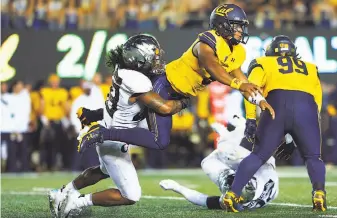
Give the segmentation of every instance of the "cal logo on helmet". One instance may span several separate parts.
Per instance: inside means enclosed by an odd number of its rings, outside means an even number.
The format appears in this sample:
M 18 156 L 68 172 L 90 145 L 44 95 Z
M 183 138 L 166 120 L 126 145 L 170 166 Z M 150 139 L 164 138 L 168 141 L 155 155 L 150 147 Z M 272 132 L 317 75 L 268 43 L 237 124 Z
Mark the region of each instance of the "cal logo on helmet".
M 228 12 L 229 13 L 235 9 L 233 8 L 228 8 L 228 6 L 226 5 L 222 5 L 218 7 L 215 12 L 217 15 L 224 16 L 228 16 Z

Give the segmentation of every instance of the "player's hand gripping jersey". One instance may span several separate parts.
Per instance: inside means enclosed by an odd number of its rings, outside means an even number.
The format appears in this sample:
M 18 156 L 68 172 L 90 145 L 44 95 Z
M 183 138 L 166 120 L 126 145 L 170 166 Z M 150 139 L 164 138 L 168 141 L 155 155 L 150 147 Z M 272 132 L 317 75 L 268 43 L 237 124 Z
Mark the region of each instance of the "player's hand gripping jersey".
M 217 34 L 215 30 L 212 30 L 201 33 L 195 41 L 187 51 L 178 59 L 173 61 L 166 66 L 166 70 L 167 78 L 171 85 L 174 90 L 181 94 L 188 96 L 196 96 L 198 92 L 206 87 L 210 82 L 214 81 L 211 77 L 209 73 L 203 68 L 199 66 L 198 59 L 193 53 L 193 48 L 197 42 L 202 42 L 210 46 L 214 51 L 219 60 L 219 63 L 224 67 L 227 72 L 230 72 L 241 67 L 246 57 L 245 48 L 240 44 L 229 46 L 229 42 L 219 35 Z

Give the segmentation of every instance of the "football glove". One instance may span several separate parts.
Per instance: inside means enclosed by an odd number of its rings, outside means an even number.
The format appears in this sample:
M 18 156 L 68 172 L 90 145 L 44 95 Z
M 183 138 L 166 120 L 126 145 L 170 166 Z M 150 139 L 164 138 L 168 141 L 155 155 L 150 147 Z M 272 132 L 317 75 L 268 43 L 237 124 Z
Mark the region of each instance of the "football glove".
M 244 133 L 246 138 L 250 143 L 254 143 L 255 141 L 255 136 L 257 127 L 256 120 L 252 119 L 247 119 L 246 122 L 246 126 L 245 131 Z
M 275 153 L 275 156 L 280 159 L 288 160 L 291 156 L 296 148 L 294 141 L 292 141 L 289 143 L 286 142 L 286 140 L 282 140 L 284 141 L 280 144 Z
M 103 143 L 104 141 L 103 137 L 103 133 L 101 131 L 102 127 L 103 129 L 104 127 L 95 122 L 89 126 L 89 129 L 87 133 L 83 134 L 79 140 L 78 151 L 79 153 L 83 153 L 87 148 L 95 147 Z
M 182 109 L 188 108 L 191 104 L 191 99 L 189 98 L 184 98 L 180 100 L 180 101 L 182 105 Z
M 101 108 L 96 110 L 92 110 L 82 107 L 80 107 L 77 111 L 77 116 L 80 121 L 82 125 L 82 127 L 87 126 L 94 122 L 96 122 L 103 119 L 103 108 Z

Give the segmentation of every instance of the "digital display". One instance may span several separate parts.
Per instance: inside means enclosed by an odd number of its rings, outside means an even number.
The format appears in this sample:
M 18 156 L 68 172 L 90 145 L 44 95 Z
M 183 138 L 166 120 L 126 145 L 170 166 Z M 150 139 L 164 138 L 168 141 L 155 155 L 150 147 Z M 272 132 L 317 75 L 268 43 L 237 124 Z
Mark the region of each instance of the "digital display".
M 91 31 L 61 32 L 39 31 L 19 31 L 19 32 L 4 30 L 2 33 L 2 42 L 0 54 L 0 65 L 1 69 L 0 80 L 5 81 L 9 80 L 15 77 L 23 79 L 33 80 L 30 78 L 41 79 L 46 79 L 50 73 L 56 73 L 62 78 L 83 78 L 89 80 L 93 77 L 96 72 L 108 73 L 108 69 L 105 66 L 105 57 L 107 52 L 118 45 L 122 44 L 131 36 L 139 32 L 127 31 L 114 33 L 104 30 Z M 312 62 L 318 66 L 319 72 L 323 75 L 332 75 L 336 74 L 336 83 L 337 81 L 337 37 L 335 33 L 326 31 L 321 35 L 315 35 L 316 31 L 306 32 L 299 32 L 295 36 L 293 31 L 288 34 L 295 42 L 301 60 Z M 180 57 L 196 39 L 198 33 L 205 31 L 196 29 L 192 31 L 182 30 L 176 30 L 164 32 L 157 31 L 148 33 L 154 35 L 161 44 L 165 52 L 165 59 L 169 62 Z M 272 39 L 272 33 L 269 34 L 270 37 L 260 37 L 257 31 L 252 32 L 248 42 L 245 46 L 246 50 L 246 60 L 241 68 L 246 72 L 249 64 L 253 59 L 264 55 L 264 50 Z
M 83 55 L 84 49 L 83 50 L 84 43 L 79 36 L 69 35 L 65 35 L 61 37 L 57 44 L 59 49 L 59 45 L 63 48 L 67 48 L 67 50 L 58 49 L 59 52 L 66 52 L 64 57 L 58 65 L 57 72 L 60 77 L 83 77 L 87 79 L 91 79 L 98 67 L 101 56 L 106 54 L 102 51 L 106 46 L 106 52 L 118 45 L 123 44 L 128 38 L 126 34 L 114 34 L 111 38 L 107 39 L 107 33 L 103 31 L 99 31 L 94 34 L 92 39 L 89 52 L 86 61 L 82 63 L 78 63 L 79 58 Z M 337 36 L 333 37 L 329 40 L 321 36 L 314 37 L 310 43 L 308 37 L 300 36 L 295 39 L 295 44 L 300 57 L 303 60 L 315 63 L 318 67 L 320 73 L 337 73 Z M 246 73 L 250 62 L 255 58 L 262 56 L 264 56 L 264 50 L 271 41 L 272 37 L 263 40 L 259 37 L 255 36 L 251 36 L 247 44 L 245 45 L 247 53 L 246 61 L 245 61 L 241 69 Z M 334 50 L 336 56 L 334 58 L 328 57 L 327 53 L 328 49 Z
M 306 61 L 311 62 L 317 65 L 320 73 L 337 73 L 337 36 L 332 37 L 331 39 L 327 39 L 326 37 L 320 36 L 313 37 L 313 39 L 309 41 L 308 37 L 300 36 L 295 38 L 294 42 L 297 48 L 297 51 L 302 60 Z M 264 51 L 271 41 L 273 37 L 269 37 L 263 40 L 260 38 L 255 36 L 249 38 L 249 42 L 245 45 L 247 54 L 246 60 L 243 65 L 243 71 L 246 72 L 248 68 L 249 64 L 253 59 L 264 55 Z M 328 56 L 328 50 L 331 50 L 334 56 Z

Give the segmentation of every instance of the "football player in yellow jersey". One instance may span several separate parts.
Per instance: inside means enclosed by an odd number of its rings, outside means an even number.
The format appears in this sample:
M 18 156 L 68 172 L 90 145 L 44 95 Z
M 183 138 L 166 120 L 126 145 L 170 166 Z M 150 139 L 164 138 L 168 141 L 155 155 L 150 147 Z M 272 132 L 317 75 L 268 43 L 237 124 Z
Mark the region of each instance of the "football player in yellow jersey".
M 210 30 L 201 33 L 187 51 L 178 59 L 173 61 L 166 66 L 166 73 L 168 82 L 176 92 L 185 96 L 196 96 L 198 92 L 204 89 L 207 85 L 213 81 L 217 81 L 223 84 L 230 86 L 235 89 L 251 94 L 259 89 L 255 86 L 245 82 L 246 78 L 240 69 L 246 57 L 246 53 L 242 44 L 247 42 L 249 36 L 247 32 L 248 22 L 245 12 L 238 6 L 234 4 L 223 4 L 214 9 L 210 17 Z
M 41 114 L 42 114 L 41 119 L 43 126 L 41 134 L 41 140 L 44 146 L 44 151 L 46 155 L 43 161 L 47 162 L 47 167 L 51 169 L 56 166 L 56 157 L 58 152 L 60 151 L 65 161 L 64 160 L 65 165 L 70 163 L 70 157 L 67 151 L 67 147 L 66 138 L 61 121 L 67 114 L 68 94 L 67 90 L 60 87 L 60 78 L 55 74 L 51 74 L 48 79 L 49 87 L 43 87 L 40 92 L 41 96 L 40 106 Z M 50 134 L 54 137 L 50 137 L 49 133 Z
M 317 68 L 314 64 L 300 60 L 296 52 L 296 48 L 293 42 L 287 36 L 281 35 L 273 38 L 265 53 L 266 57 L 261 57 L 252 61 L 249 67 L 249 81 L 263 88 L 266 99 L 275 110 L 276 116 L 274 121 L 269 113 L 262 112 L 259 124 L 256 131 L 256 138 L 252 153 L 242 161 L 238 167 L 235 178 L 230 191 L 226 193 L 222 200 L 227 206 L 227 210 L 233 212 L 237 212 L 241 210 L 239 199 L 242 189 L 253 175 L 273 154 L 276 150 L 285 133 L 291 134 L 300 152 L 306 163 L 307 169 L 312 185 L 312 194 L 313 210 L 319 211 L 323 211 L 327 210 L 325 192 L 325 166 L 321 158 L 321 139 L 319 113 L 321 109 L 322 99 L 322 91 Z M 250 120 L 255 119 L 255 105 L 248 105 L 247 109 L 247 115 Z

